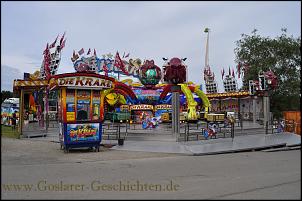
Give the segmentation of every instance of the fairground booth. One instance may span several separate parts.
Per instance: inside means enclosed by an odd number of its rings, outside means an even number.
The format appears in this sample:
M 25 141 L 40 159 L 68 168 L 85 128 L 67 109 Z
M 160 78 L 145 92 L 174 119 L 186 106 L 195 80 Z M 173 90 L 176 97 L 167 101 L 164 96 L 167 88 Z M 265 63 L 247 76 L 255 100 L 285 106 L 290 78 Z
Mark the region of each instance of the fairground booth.
M 58 106 L 59 134 L 62 147 L 67 150 L 71 147 L 77 147 L 81 146 L 90 147 L 95 147 L 98 151 L 102 135 L 102 122 L 104 115 L 104 96 L 101 95 L 107 89 L 112 89 L 114 86 L 115 79 L 93 73 L 81 72 L 76 73 L 70 73 L 55 75 L 50 81 L 50 87 L 58 91 Z

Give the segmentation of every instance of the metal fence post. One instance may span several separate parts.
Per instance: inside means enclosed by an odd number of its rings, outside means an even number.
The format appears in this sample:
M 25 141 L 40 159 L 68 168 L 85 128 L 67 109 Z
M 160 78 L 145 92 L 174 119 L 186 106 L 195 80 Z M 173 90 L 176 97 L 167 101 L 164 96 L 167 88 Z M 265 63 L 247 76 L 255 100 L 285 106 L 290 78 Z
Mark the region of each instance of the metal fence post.
M 189 124 L 187 124 L 188 128 L 187 129 L 186 137 L 186 141 L 189 141 Z
M 234 139 L 234 122 L 232 122 L 231 125 L 231 138 Z
M 118 125 L 118 139 L 122 139 L 120 137 L 120 122 Z

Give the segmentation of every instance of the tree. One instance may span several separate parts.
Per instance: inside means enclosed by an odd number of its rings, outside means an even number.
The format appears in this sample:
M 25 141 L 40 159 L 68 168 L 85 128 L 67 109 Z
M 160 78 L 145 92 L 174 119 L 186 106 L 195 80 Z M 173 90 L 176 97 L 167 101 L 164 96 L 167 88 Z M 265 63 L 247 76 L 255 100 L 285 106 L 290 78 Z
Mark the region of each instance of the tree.
M 8 98 L 12 98 L 13 96 L 13 92 L 9 91 L 3 91 L 5 90 L 1 91 L 1 104 L 2 104 L 4 100 Z
M 301 79 L 300 81 L 301 59 L 301 37 L 296 38 L 287 35 L 287 28 L 281 28 L 281 35 L 274 38 L 264 37 L 257 34 L 256 28 L 252 31 L 251 35 L 243 34 L 241 39 L 235 42 L 237 46 L 234 51 L 236 57 L 234 62 L 248 64 L 249 68 L 244 77 L 243 82 L 243 89 L 247 90 L 249 80 L 258 80 L 258 72 L 261 70 L 265 72 L 270 69 L 274 72 L 278 79 L 278 85 L 277 89 L 271 92 L 271 110 L 275 117 L 282 117 L 282 111 L 291 110 L 300 110 L 300 104 L 301 92 L 300 87 Z

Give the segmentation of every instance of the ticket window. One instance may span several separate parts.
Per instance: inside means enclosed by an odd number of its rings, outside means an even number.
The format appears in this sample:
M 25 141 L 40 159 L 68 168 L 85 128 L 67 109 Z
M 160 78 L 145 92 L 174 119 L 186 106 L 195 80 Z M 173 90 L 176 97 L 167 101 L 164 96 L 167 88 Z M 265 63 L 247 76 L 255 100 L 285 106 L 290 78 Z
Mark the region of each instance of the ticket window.
M 77 90 L 77 104 L 76 119 L 78 120 L 85 121 L 90 120 L 90 101 L 91 91 L 87 90 Z
M 88 121 L 99 120 L 100 118 L 100 91 L 92 90 L 84 90 L 76 89 L 78 90 L 72 89 L 66 89 L 66 112 L 67 122 L 76 121 Z
M 76 113 L 75 106 L 75 90 L 73 89 L 66 89 L 66 111 L 67 121 L 75 121 L 75 111 Z
M 93 91 L 92 102 L 92 120 L 99 120 L 100 118 L 100 91 Z

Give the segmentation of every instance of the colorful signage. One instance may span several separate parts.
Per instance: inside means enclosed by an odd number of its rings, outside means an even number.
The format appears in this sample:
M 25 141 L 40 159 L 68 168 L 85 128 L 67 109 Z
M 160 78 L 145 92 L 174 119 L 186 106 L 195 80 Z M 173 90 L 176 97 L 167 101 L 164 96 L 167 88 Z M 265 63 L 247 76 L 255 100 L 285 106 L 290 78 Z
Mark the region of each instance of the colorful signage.
M 75 112 L 66 112 L 67 120 L 68 121 L 75 121 Z
M 137 88 L 133 89 L 133 91 L 136 95 L 139 102 L 142 103 L 149 104 L 153 104 L 153 103 L 158 101 L 161 93 L 162 91 L 162 89 L 153 90 L 145 89 L 138 89 Z
M 90 101 L 90 90 L 77 90 L 77 98 L 80 99 L 89 99 Z
M 92 102 L 98 104 L 100 103 L 100 91 L 93 91 L 93 95 Z
M 75 90 L 66 90 L 66 102 L 69 103 L 74 103 L 75 97 Z
M 153 110 L 153 105 L 139 104 L 141 105 L 132 105 L 130 106 L 130 110 Z
M 157 105 L 155 106 L 155 110 L 171 110 L 172 108 L 172 106 L 168 104 L 160 104 L 162 105 Z
M 96 141 L 100 140 L 99 135 L 100 130 L 99 125 L 101 124 L 97 123 L 89 123 L 85 124 L 67 124 L 67 140 L 71 142 L 84 141 Z
M 121 111 L 129 111 L 129 105 L 121 105 L 120 108 Z
M 136 95 L 143 96 L 159 96 L 161 92 L 160 90 L 154 90 L 144 89 L 146 90 L 140 89 L 135 89 L 133 90 Z
M 72 77 L 58 78 L 58 86 L 72 87 L 83 88 L 112 88 L 113 84 L 112 81 L 105 79 L 95 77 L 79 76 L 74 76 Z
M 101 59 L 95 56 L 90 56 L 92 57 L 83 57 L 79 59 L 74 62 L 74 68 L 77 70 L 81 71 L 91 69 L 92 71 L 96 71 L 100 72 L 104 71 L 111 73 L 113 72 L 116 73 L 124 74 L 124 72 L 119 68 L 114 65 L 114 60 L 110 58 L 103 58 Z M 124 68 L 128 75 L 130 75 L 134 77 L 139 77 L 139 70 L 140 62 L 142 62 L 138 59 L 129 59 L 129 62 L 124 60 L 121 61 L 124 63 L 125 68 Z

